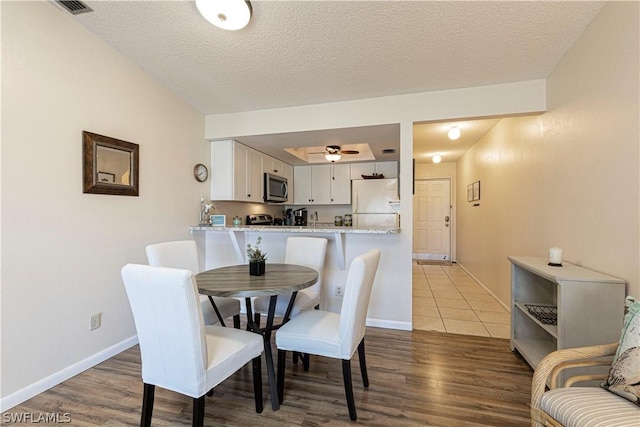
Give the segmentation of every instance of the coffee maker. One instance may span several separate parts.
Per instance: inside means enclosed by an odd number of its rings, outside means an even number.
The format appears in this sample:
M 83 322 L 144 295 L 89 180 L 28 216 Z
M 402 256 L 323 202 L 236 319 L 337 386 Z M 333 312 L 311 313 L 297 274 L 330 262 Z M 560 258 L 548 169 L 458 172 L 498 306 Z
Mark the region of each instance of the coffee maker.
M 294 224 L 297 226 L 307 226 L 307 212 L 306 208 L 301 208 L 299 209 L 298 209 L 293 212 L 294 216 Z

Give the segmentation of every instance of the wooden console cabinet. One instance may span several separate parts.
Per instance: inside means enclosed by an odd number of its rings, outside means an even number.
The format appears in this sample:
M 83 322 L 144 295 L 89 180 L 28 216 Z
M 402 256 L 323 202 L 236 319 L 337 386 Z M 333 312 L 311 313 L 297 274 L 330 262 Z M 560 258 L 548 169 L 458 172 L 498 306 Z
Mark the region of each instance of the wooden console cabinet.
M 517 350 L 534 370 L 542 358 L 551 352 L 560 349 L 617 342 L 620 336 L 624 314 L 625 282 L 621 279 L 596 272 L 565 262 L 562 267 L 547 266 L 548 258 L 508 256 L 511 263 L 512 302 L 511 309 L 511 329 L 510 346 L 512 351 Z M 557 325 L 546 324 L 533 315 L 525 305 L 554 306 L 557 311 Z

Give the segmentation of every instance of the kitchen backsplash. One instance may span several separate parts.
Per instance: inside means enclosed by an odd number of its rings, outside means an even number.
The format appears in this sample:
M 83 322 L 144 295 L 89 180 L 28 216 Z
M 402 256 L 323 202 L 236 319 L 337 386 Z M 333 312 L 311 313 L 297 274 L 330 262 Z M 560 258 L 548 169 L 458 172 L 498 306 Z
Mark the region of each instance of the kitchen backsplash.
M 308 206 L 302 205 L 292 205 L 286 207 L 289 208 L 297 209 L 306 207 L 308 214 L 308 220 L 310 224 L 311 222 L 312 215 L 316 210 L 318 213 L 318 223 L 322 223 L 333 224 L 335 216 L 343 216 L 351 213 L 351 205 L 312 205 Z
M 226 225 L 231 226 L 232 224 L 232 220 L 235 216 L 239 216 L 242 220 L 242 224 L 246 224 L 246 216 L 252 214 L 269 214 L 276 218 L 284 217 L 283 210 L 285 206 L 256 203 L 235 202 L 229 201 L 213 201 L 213 211 L 209 214 L 221 214 L 226 215 Z
M 318 211 L 318 223 L 329 223 L 333 224 L 335 216 L 343 216 L 351 212 L 351 205 L 320 205 L 316 206 L 292 205 L 278 205 L 225 201 L 215 201 L 207 203 L 213 203 L 214 208 L 210 214 L 221 214 L 226 215 L 226 225 L 232 225 L 232 220 L 235 216 L 239 216 L 242 220 L 242 224 L 246 224 L 246 216 L 252 214 L 269 214 L 276 218 L 284 218 L 284 210 L 288 208 L 295 209 L 306 207 L 309 215 L 309 221 L 314 211 Z

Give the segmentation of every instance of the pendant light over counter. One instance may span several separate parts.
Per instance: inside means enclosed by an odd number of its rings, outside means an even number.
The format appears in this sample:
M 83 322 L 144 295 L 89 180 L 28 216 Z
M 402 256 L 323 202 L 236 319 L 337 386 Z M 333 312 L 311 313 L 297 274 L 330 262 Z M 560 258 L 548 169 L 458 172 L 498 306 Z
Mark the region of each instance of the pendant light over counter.
M 229 30 L 238 30 L 244 28 L 250 21 L 252 14 L 252 7 L 249 1 L 241 0 L 196 0 L 196 6 L 203 17 L 212 24 L 222 29 Z

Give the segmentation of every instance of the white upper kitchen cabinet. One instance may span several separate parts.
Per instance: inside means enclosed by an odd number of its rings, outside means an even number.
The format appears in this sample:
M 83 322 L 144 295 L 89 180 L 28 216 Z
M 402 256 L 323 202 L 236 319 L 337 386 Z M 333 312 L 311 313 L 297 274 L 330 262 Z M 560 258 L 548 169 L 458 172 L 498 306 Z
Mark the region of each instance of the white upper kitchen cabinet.
M 317 205 L 340 204 L 350 204 L 350 168 L 348 164 L 342 164 L 340 165 L 326 165 L 300 166 L 294 167 L 294 204 L 299 205 Z
M 263 202 L 263 177 L 263 154 L 233 140 L 211 141 L 211 200 L 225 200 L 259 202 Z
M 298 166 L 294 167 L 294 204 L 298 205 L 321 204 L 329 204 L 330 196 L 329 180 L 330 178 L 330 167 L 327 165 L 322 167 L 314 166 Z M 321 185 L 323 181 L 325 185 Z
M 294 172 L 294 181 L 295 185 L 293 191 L 293 204 L 298 205 L 311 203 L 311 166 L 297 166 L 293 168 Z
M 244 193 L 243 193 L 241 188 L 236 187 L 236 200 L 241 200 L 242 194 L 246 195 L 246 201 L 257 202 L 263 202 L 264 185 L 263 182 L 263 154 L 255 150 L 249 148 L 245 156 L 246 172 L 247 186 Z
M 284 177 L 284 167 L 285 163 L 280 160 L 274 158 L 266 155 L 264 155 L 263 161 L 263 165 L 264 171 L 269 173 Z
M 351 164 L 331 164 L 331 181 L 330 188 L 331 186 L 330 203 L 333 204 L 351 204 Z
M 353 163 L 351 165 L 351 179 L 363 179 L 361 175 L 367 175 L 380 174 L 384 175 L 384 178 L 398 178 L 398 167 L 396 161 L 388 161 L 386 162 L 375 162 Z
M 283 177 L 287 179 L 288 187 L 288 191 L 289 197 L 286 203 L 293 203 L 293 190 L 294 186 L 293 167 L 290 165 L 282 161 L 267 155 L 263 153 L 263 172 L 272 174 L 277 175 Z
M 311 166 L 312 170 L 311 177 L 311 204 L 330 204 L 331 198 L 331 165 L 318 165 L 316 166 Z

